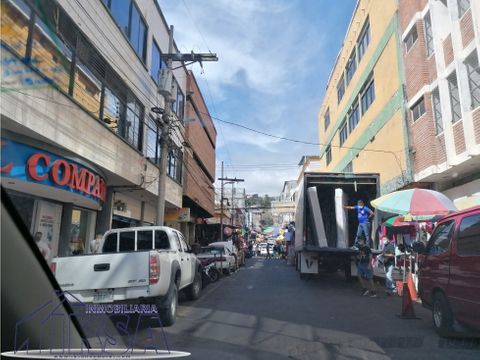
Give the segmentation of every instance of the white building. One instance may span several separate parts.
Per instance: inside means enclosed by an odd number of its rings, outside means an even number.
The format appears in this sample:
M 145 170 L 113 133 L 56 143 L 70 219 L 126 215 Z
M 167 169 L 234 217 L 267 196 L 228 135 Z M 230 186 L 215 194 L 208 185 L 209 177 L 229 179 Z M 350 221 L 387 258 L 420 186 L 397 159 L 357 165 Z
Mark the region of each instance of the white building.
M 84 244 L 97 233 L 111 228 L 154 222 L 159 172 L 159 129 L 150 108 L 156 106 L 163 107 L 163 97 L 157 92 L 161 69 L 165 67 L 160 54 L 168 52 L 168 26 L 156 1 L 127 0 L 122 2 L 109 0 L 72 1 L 68 0 L 3 0 L 1 17 L 2 35 L 2 88 L 1 97 L 2 159 L 2 184 L 12 197 L 21 215 L 33 233 L 40 232 L 53 248 L 52 256 L 69 254 L 70 241 L 80 240 Z M 182 207 L 182 157 L 184 98 L 187 74 L 184 67 L 174 70 L 173 107 L 178 126 L 171 138 L 166 195 L 166 209 L 177 209 Z

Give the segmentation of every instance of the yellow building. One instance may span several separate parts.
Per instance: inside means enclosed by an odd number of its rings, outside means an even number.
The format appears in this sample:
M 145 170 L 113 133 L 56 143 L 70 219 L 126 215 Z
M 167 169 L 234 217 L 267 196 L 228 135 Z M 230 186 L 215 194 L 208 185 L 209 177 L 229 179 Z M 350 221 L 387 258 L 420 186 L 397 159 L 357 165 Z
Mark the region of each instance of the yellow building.
M 410 181 L 410 164 L 408 158 L 408 139 L 404 108 L 405 96 L 403 86 L 401 55 L 398 38 L 397 0 L 358 0 L 344 42 L 328 80 L 326 92 L 318 117 L 321 166 L 322 171 L 333 172 L 373 172 L 380 173 L 381 191 L 385 193 L 399 188 Z

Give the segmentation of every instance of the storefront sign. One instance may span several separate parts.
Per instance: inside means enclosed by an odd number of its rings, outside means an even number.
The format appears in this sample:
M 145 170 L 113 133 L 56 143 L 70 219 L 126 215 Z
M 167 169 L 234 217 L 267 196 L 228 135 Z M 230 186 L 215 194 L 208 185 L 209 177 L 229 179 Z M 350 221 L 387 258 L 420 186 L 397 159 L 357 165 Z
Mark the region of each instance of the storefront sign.
M 170 210 L 172 209 L 167 209 L 165 213 L 165 221 L 170 222 L 189 222 L 190 220 L 190 208 L 179 208 L 181 209 L 176 209 Z
M 2 162 L 0 170 L 2 177 L 6 177 L 24 181 L 33 182 L 58 188 L 83 195 L 100 203 L 104 203 L 106 196 L 106 183 L 104 179 L 91 170 L 73 161 L 61 157 L 49 152 L 10 140 L 2 138 L 1 142 L 2 150 Z

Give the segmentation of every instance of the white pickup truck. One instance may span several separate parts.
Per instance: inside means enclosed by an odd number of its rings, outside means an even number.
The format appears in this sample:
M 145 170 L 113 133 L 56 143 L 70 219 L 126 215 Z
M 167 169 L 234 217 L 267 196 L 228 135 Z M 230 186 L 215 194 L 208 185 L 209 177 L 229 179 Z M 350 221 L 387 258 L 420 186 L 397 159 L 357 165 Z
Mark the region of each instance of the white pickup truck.
M 168 227 L 156 226 L 116 229 L 106 232 L 101 242 L 101 253 L 54 258 L 52 269 L 61 288 L 77 299 L 68 299 L 88 303 L 109 303 L 132 300 L 138 300 L 143 303 L 154 303 L 157 307 L 164 326 L 172 325 L 175 321 L 178 301 L 178 291 L 184 289 L 189 300 L 198 298 L 202 287 L 201 265 L 199 261 L 185 242 L 182 234 L 176 230 Z

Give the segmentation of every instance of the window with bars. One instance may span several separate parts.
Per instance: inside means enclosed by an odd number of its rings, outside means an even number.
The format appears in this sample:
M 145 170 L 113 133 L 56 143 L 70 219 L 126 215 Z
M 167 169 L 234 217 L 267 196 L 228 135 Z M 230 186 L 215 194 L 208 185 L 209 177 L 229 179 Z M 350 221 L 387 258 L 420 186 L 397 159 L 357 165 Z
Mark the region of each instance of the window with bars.
M 147 125 L 145 153 L 147 159 L 153 162 L 158 165 L 160 157 L 160 130 L 156 120 L 150 117 L 146 125 Z
M 418 37 L 417 29 L 415 24 L 410 31 L 404 40 L 407 53 L 411 48 L 412 48 L 416 41 Z
M 342 146 L 344 144 L 348 137 L 348 129 L 347 122 L 343 122 L 345 123 L 341 126 L 339 133 L 340 146 Z
M 348 85 L 353 77 L 354 74 L 356 70 L 356 49 L 354 48 L 347 63 L 346 70 L 346 84 Z
M 440 96 L 438 88 L 432 92 L 432 104 L 434 117 L 436 132 L 437 135 L 443 132 L 443 121 L 441 107 L 441 103 Z
M 462 118 L 460 98 L 457 78 L 456 73 L 457 72 L 453 72 L 448 78 L 448 84 L 450 97 L 450 101 L 452 116 L 452 122 L 456 122 Z
M 326 113 L 325 111 L 324 120 L 324 129 L 327 130 L 328 126 L 329 128 L 330 122 L 330 118 L 329 109 L 327 109 Z
M 345 91 L 345 87 L 344 76 L 342 75 L 337 86 L 337 93 L 338 102 L 339 104 L 344 95 Z
M 332 159 L 332 155 L 331 146 L 328 146 L 326 150 L 326 164 L 327 166 L 331 163 Z
M 470 55 L 466 62 L 471 100 L 471 108 L 474 109 L 480 106 L 480 68 L 479 63 L 478 56 L 475 50 L 472 55 Z
M 352 107 L 348 113 L 348 119 L 349 131 L 350 133 L 355 129 L 358 124 L 360 120 L 360 114 L 358 104 L 359 103 L 355 103 Z
M 363 27 L 358 40 L 357 42 L 358 56 L 358 61 L 359 63 L 361 59 L 365 53 L 369 43 L 370 43 L 370 31 L 369 20 L 368 17 Z
M 470 0 L 457 0 L 458 8 L 459 18 L 463 17 L 463 15 L 470 9 L 471 3 L 470 5 Z
M 415 121 L 419 119 L 424 113 L 425 115 L 425 106 L 424 97 L 422 96 L 412 107 L 411 109 L 413 121 Z
M 431 56 L 434 52 L 434 42 L 433 37 L 432 24 L 430 14 L 429 12 L 424 19 L 425 34 L 425 38 L 426 48 L 427 57 Z

